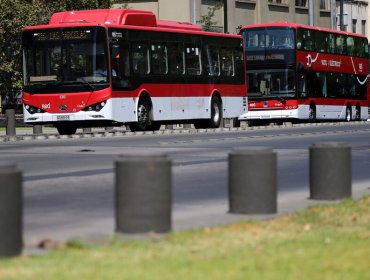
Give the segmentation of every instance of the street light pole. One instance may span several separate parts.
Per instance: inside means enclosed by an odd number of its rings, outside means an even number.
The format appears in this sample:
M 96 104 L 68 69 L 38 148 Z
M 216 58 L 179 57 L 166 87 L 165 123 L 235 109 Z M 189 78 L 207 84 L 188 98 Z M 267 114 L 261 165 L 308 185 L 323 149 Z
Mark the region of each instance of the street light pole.
M 343 31 L 344 31 L 344 0 L 340 0 L 340 30 Z
M 223 0 L 223 1 L 224 10 L 223 8 L 224 13 L 224 33 L 228 33 L 228 7 L 227 3 L 228 5 L 227 1 L 229 0 Z

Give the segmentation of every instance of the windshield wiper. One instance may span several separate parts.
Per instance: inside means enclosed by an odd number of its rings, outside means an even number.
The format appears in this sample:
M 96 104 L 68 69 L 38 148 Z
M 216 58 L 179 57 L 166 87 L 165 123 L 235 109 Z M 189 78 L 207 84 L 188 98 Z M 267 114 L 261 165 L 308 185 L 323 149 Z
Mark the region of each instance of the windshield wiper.
M 37 93 L 39 90 L 44 89 L 49 87 L 52 88 L 57 87 L 63 84 L 60 82 L 52 82 L 54 83 L 46 82 L 40 82 L 38 83 L 34 83 L 24 86 L 24 88 L 25 90 L 30 92 L 31 93 Z
M 72 84 L 79 84 L 83 85 L 91 91 L 91 92 L 96 91 L 96 88 L 91 84 L 87 81 L 82 78 L 81 77 L 79 81 L 74 81 L 66 82 L 64 83 L 69 85 Z

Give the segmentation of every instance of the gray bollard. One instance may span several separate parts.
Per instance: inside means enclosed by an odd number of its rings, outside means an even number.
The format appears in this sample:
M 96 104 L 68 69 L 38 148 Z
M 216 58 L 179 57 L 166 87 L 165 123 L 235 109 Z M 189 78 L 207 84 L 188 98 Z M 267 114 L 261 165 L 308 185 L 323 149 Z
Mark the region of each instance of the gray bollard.
M 229 195 L 229 213 L 258 214 L 272 214 L 277 212 L 277 158 L 276 154 L 272 149 L 266 148 L 258 149 L 235 150 L 229 154 L 229 183 L 228 187 Z
M 92 132 L 92 128 L 90 127 L 86 127 L 84 128 L 83 129 L 83 133 L 91 133 Z
M 153 232 L 162 233 L 169 232 L 171 228 L 172 188 L 171 183 L 171 161 L 164 155 L 120 155 L 115 164 L 116 179 L 115 192 L 115 209 L 116 231 L 120 233 L 142 233 Z
M 174 129 L 174 125 L 172 124 L 167 124 L 166 126 L 165 124 L 165 129 L 173 130 Z
M 6 109 L 6 136 L 15 136 L 16 134 L 16 130 L 15 113 L 15 109 Z
M 41 125 L 34 125 L 33 128 L 33 133 L 34 135 L 38 135 L 43 133 L 43 126 Z
M 22 188 L 22 173 L 17 168 L 15 164 L 3 163 L 1 161 L 0 166 L 0 258 L 17 256 L 21 253 L 23 244 L 22 233 L 22 211 L 23 207 Z
M 352 179 L 351 170 L 351 148 L 348 144 L 342 143 L 318 143 L 311 146 L 309 150 L 310 187 L 310 199 L 327 200 L 333 200 L 351 197 L 351 183 Z

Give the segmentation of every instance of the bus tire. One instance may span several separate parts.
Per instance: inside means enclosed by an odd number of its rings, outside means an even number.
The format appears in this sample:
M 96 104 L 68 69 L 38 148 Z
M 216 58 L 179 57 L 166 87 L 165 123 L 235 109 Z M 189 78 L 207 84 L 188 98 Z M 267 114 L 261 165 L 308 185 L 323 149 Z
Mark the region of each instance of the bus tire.
M 144 99 L 140 99 L 138 104 L 137 113 L 137 122 L 129 123 L 129 127 L 132 132 L 137 131 L 145 131 L 149 130 L 151 125 L 150 114 L 150 108 L 148 102 Z
M 308 119 L 309 117 L 309 122 L 314 123 L 312 122 L 316 122 L 316 108 L 314 104 L 311 104 L 309 110 L 309 114 Z
M 219 98 L 215 96 L 213 96 L 211 100 L 211 115 L 210 124 L 210 128 L 219 128 L 222 120 L 222 106 L 221 102 Z
M 60 125 L 56 126 L 57 130 L 60 135 L 72 135 L 76 133 L 77 129 L 77 127 L 73 125 L 67 124 L 63 125 Z
M 352 121 L 352 111 L 350 106 L 348 105 L 346 108 L 346 121 L 348 122 Z
M 361 107 L 358 105 L 357 104 L 355 111 L 356 109 L 355 114 L 355 119 L 356 121 L 360 121 L 361 119 Z

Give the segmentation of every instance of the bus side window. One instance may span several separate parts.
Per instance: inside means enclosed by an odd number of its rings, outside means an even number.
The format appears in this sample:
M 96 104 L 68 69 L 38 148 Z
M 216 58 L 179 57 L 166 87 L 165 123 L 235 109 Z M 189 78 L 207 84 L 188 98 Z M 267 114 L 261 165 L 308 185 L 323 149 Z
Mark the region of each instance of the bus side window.
M 348 55 L 353 56 L 355 55 L 355 47 L 354 38 L 349 36 L 346 41 L 347 47 L 347 51 Z
M 171 43 L 167 45 L 168 60 L 169 74 L 174 75 L 184 75 L 185 73 L 185 58 L 184 49 L 182 44 L 175 43 Z
M 235 67 L 234 69 L 235 62 L 234 64 L 233 50 L 231 49 L 221 49 L 221 74 L 225 76 L 234 76 L 235 74 Z
M 151 54 L 150 59 L 151 57 L 151 63 L 153 74 L 156 74 L 163 75 L 168 73 L 168 66 L 167 47 L 164 45 L 159 43 L 157 44 L 152 44 L 151 47 Z
M 207 63 L 206 68 L 209 75 L 214 76 L 219 76 L 220 74 L 220 50 L 218 47 L 214 46 L 209 46 L 208 49 Z
M 130 58 L 129 45 L 126 41 L 120 40 L 116 45 L 112 45 L 111 54 L 111 61 L 112 73 L 113 87 L 126 87 L 130 86 L 129 78 L 131 74 L 130 67 Z
M 141 43 L 133 43 L 132 46 L 132 57 L 133 73 L 141 75 L 145 75 L 150 73 L 149 62 L 149 52 L 148 48 L 145 44 Z
M 336 45 L 335 42 L 335 35 L 333 34 L 328 34 L 328 52 L 331 53 L 335 53 L 336 50 L 335 45 Z
M 346 43 L 345 39 L 343 35 L 337 35 L 336 42 L 336 53 L 339 54 L 346 54 Z
M 200 48 L 197 46 L 193 45 L 190 45 L 186 46 L 186 65 L 187 73 L 190 75 L 201 75 L 202 71 L 201 62 L 201 55 Z

